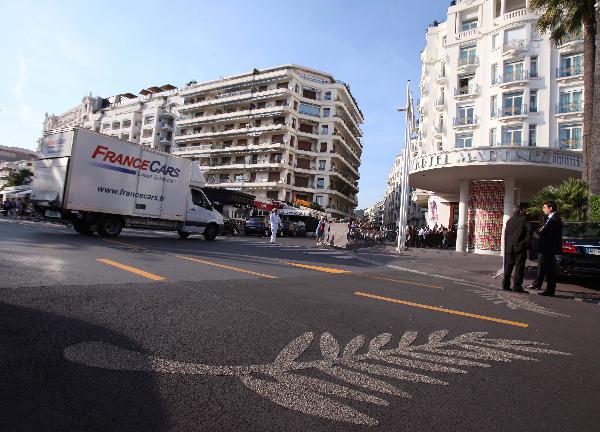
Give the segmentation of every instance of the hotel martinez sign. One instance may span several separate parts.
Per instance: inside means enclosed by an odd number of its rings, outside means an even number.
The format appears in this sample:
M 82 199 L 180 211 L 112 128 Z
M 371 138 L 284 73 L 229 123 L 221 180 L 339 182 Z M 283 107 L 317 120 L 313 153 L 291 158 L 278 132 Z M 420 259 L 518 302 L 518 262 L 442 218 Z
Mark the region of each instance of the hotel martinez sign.
M 581 153 L 577 151 L 534 147 L 530 148 L 500 147 L 478 147 L 469 149 L 458 149 L 442 152 L 415 156 L 411 157 L 410 171 L 414 173 L 431 169 L 455 166 L 493 165 L 491 166 L 531 164 L 576 170 L 581 170 L 583 162 Z

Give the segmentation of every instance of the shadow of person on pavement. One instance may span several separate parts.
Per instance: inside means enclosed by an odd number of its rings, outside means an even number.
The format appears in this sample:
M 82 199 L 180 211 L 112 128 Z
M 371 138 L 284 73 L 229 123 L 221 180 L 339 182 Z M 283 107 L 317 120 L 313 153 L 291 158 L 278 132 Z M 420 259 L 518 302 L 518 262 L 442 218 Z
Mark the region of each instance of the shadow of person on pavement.
M 15 305 L 0 303 L 0 430 L 5 432 L 20 431 L 160 431 L 168 429 L 167 415 L 155 378 L 150 374 L 120 372 L 91 368 L 70 362 L 63 358 L 63 348 L 84 341 L 103 341 L 134 350 L 144 350 L 129 339 L 111 330 L 78 320 Z

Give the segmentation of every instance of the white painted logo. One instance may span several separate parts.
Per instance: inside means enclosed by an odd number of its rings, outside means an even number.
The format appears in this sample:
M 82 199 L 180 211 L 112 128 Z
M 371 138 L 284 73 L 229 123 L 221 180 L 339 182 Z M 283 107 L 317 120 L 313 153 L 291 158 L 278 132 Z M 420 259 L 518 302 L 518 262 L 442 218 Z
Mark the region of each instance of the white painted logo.
M 479 289 L 468 290 L 478 295 L 483 298 L 496 304 L 505 304 L 508 308 L 516 310 L 518 309 L 525 310 L 548 316 L 563 317 L 570 317 L 570 316 L 556 312 L 550 309 L 537 304 L 530 300 L 524 295 L 496 289 L 479 288 Z
M 271 363 L 242 366 L 224 366 L 174 361 L 124 349 L 103 342 L 84 342 L 67 347 L 63 354 L 66 359 L 82 365 L 113 370 L 197 375 L 236 376 L 249 389 L 281 406 L 306 414 L 337 421 L 373 426 L 379 424 L 376 419 L 339 401 L 342 398 L 388 407 L 389 402 L 373 392 L 407 398 L 411 395 L 385 380 L 390 379 L 434 385 L 449 385 L 446 381 L 438 378 L 433 374 L 467 374 L 470 367 L 489 368 L 492 362 L 510 362 L 514 360 L 536 361 L 532 354 L 572 355 L 567 353 L 544 348 L 545 344 L 519 340 L 486 338 L 487 332 L 473 332 L 446 339 L 447 329 L 431 333 L 424 344 L 415 344 L 418 332 L 406 331 L 395 348 L 384 349 L 392 340 L 392 334 L 384 333 L 374 337 L 365 348 L 365 336 L 359 335 L 350 340 L 342 350 L 337 340 L 329 332 L 322 333 L 319 342 L 322 358 L 317 360 L 303 361 L 298 359 L 311 345 L 315 336 L 312 332 L 302 334 L 287 345 Z M 319 378 L 301 373 L 310 369 L 318 371 Z

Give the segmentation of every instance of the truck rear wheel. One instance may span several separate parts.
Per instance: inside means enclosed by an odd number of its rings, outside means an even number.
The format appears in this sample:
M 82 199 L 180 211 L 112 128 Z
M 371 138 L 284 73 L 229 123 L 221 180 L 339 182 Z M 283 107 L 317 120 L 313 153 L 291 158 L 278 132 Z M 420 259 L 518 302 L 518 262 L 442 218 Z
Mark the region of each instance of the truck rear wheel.
M 93 234 L 94 230 L 90 224 L 82 221 L 76 221 L 72 222 L 73 227 L 76 232 L 82 235 L 88 235 Z
M 180 239 L 187 239 L 189 237 L 191 233 L 187 232 L 186 232 L 179 230 L 178 233 Z
M 203 234 L 206 240 L 213 241 L 217 237 L 218 231 L 217 227 L 215 225 L 211 224 L 206 227 L 204 232 Z
M 123 221 L 118 217 L 109 215 L 101 218 L 97 225 L 97 230 L 98 234 L 102 237 L 113 237 L 119 235 L 123 227 Z

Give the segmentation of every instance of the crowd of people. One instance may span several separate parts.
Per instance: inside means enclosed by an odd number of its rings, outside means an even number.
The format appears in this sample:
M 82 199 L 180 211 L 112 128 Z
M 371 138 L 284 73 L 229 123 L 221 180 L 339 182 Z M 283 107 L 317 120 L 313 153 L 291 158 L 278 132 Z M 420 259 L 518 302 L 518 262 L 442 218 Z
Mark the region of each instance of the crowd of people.
M 23 199 L 19 198 L 11 198 L 5 200 L 2 204 L 2 214 L 8 216 L 16 216 L 21 217 L 25 215 L 29 210 L 30 206 L 28 200 Z
M 447 249 L 455 244 L 456 238 L 456 233 L 455 229 L 450 229 L 442 225 L 438 226 L 436 222 L 433 228 L 426 226 L 418 227 L 410 225 L 408 228 L 407 239 L 407 247 L 432 248 L 438 248 Z

